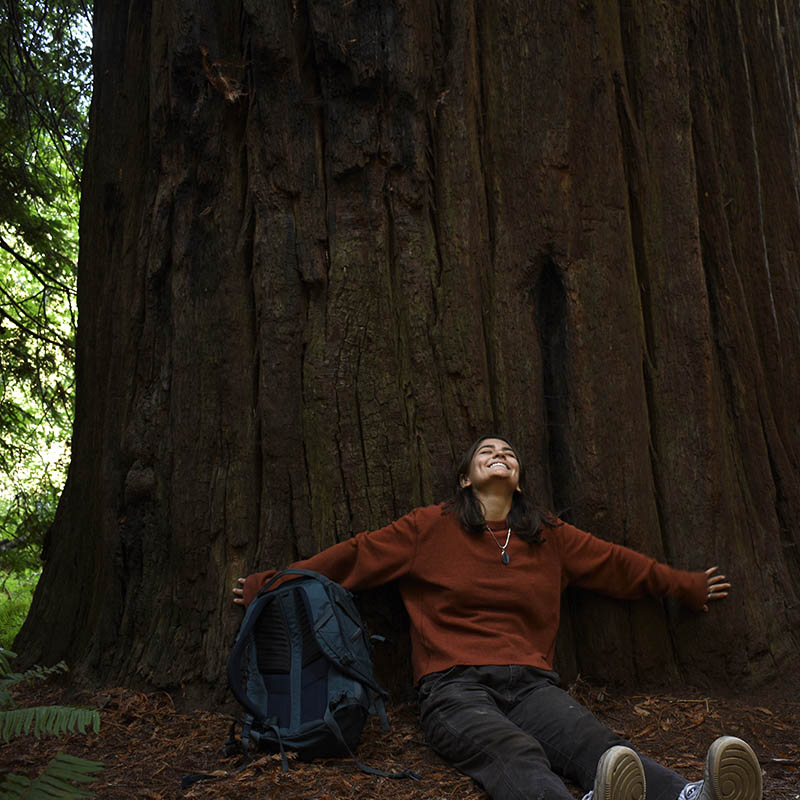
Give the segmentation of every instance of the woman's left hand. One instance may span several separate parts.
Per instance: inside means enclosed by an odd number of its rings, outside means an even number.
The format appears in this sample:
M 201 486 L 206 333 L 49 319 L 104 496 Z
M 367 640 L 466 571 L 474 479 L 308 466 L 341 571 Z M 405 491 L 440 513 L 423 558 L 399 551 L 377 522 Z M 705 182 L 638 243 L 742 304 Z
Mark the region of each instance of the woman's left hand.
M 704 571 L 707 578 L 707 601 L 703 608 L 706 613 L 709 609 L 708 603 L 713 600 L 721 600 L 728 596 L 728 591 L 731 587 L 724 574 L 718 574 L 718 567 L 714 566 Z
M 244 605 L 244 601 L 243 592 L 245 582 L 245 578 L 241 577 L 237 579 L 237 585 L 233 587 L 232 593 L 234 594 L 233 601 L 234 603 L 240 605 Z

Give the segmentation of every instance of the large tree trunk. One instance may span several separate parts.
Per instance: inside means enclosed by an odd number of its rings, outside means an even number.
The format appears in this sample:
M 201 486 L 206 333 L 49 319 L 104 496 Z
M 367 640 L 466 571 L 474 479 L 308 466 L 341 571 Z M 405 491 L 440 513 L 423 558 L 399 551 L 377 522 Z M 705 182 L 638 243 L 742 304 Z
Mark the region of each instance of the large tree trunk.
M 720 565 L 735 585 L 730 598 L 699 617 L 655 601 L 624 604 L 579 593 L 567 595 L 558 662 L 565 678 L 579 672 L 608 681 L 686 680 L 701 684 L 754 683 L 778 676 L 798 648 L 800 393 L 800 147 L 797 139 L 800 24 L 790 2 L 455 2 L 190 0 L 114 3 L 96 0 L 95 87 L 82 204 L 77 395 L 73 461 L 30 617 L 17 643 L 29 661 L 67 660 L 92 679 L 204 690 L 223 684 L 223 666 L 239 617 L 229 598 L 235 576 L 287 562 L 448 495 L 454 458 L 479 432 L 500 431 L 523 451 L 538 498 L 580 526 L 686 569 Z M 397 598 L 383 596 L 393 623 Z

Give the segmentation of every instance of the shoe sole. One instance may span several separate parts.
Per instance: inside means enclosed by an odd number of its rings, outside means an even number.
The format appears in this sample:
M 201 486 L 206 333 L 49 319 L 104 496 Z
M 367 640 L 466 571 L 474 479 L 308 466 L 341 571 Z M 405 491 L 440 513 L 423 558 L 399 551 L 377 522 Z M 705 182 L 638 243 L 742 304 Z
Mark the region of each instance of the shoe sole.
M 735 737 L 723 736 L 714 741 L 709 749 L 705 769 L 705 782 L 699 800 L 762 800 L 762 776 L 760 766 L 754 752 L 746 742 Z
M 606 751 L 600 758 L 597 769 L 593 796 L 593 800 L 645 800 L 645 775 L 640 759 L 634 751 L 624 746 L 615 746 Z

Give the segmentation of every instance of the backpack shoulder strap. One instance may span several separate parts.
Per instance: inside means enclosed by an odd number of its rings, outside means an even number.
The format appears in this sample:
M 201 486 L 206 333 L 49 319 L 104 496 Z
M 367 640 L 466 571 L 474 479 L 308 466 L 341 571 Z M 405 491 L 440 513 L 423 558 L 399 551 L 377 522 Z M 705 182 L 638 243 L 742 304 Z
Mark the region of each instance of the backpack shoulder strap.
M 265 605 L 273 599 L 266 595 L 259 595 L 250 605 L 247 610 L 228 660 L 227 669 L 228 682 L 236 700 L 258 720 L 264 723 L 265 719 L 264 712 L 247 694 L 243 689 L 241 683 L 243 655 L 250 639 L 254 626 Z

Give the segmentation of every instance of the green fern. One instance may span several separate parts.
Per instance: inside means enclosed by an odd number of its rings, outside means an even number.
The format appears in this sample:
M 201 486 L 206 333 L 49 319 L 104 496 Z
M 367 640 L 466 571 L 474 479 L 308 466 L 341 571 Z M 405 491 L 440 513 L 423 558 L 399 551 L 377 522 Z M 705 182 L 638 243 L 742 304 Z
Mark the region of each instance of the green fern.
M 8 669 L 1 682 L 10 686 L 25 682 L 31 682 L 35 680 L 45 680 L 53 675 L 69 671 L 67 666 L 63 661 L 50 667 L 43 667 L 36 665 L 32 667 L 23 673 L 13 673 Z M 15 657 L 15 655 L 9 651 L 4 651 L 10 656 Z
M 42 706 L 0 711 L 0 736 L 5 743 L 9 742 L 12 738 L 32 732 L 37 739 L 46 734 L 57 736 L 69 732 L 85 733 L 90 725 L 94 733 L 99 732 L 100 722 L 99 713 L 94 709 L 52 706 Z
M 93 709 L 56 706 L 46 707 L 17 708 L 10 687 L 26 681 L 41 680 L 68 669 L 63 662 L 52 667 L 34 667 L 23 673 L 11 673 L 10 662 L 16 655 L 0 646 L 0 737 L 5 743 L 17 736 L 31 733 L 38 738 L 44 734 L 57 736 L 67 732 L 86 732 L 89 725 L 96 734 L 100 726 L 99 713 Z M 7 775 L 0 787 L 0 797 L 12 800 L 50 800 L 54 798 L 89 798 L 95 796 L 84 788 L 74 786 L 73 783 L 91 783 L 103 768 L 102 762 L 89 761 L 59 752 L 36 779 L 14 774 Z
M 15 673 L 10 671 L 10 660 L 16 657 L 14 653 L 0 647 L 0 710 L 16 707 L 10 688 L 19 684 L 36 680 L 45 680 L 52 675 L 67 672 L 68 668 L 63 661 L 50 667 L 42 667 L 37 665 L 27 670 L 23 673 Z
M 10 663 L 16 656 L 16 654 L 0 646 L 0 676 L 6 676 L 11 672 Z
M 26 777 L 12 774 L 7 776 L 0 786 L 0 796 L 9 800 L 52 800 L 52 798 L 90 798 L 95 796 L 83 788 L 74 786 L 73 783 L 89 783 L 96 780 L 97 774 L 103 770 L 103 764 L 74 757 L 60 752 L 50 762 L 40 775 L 33 780 Z

